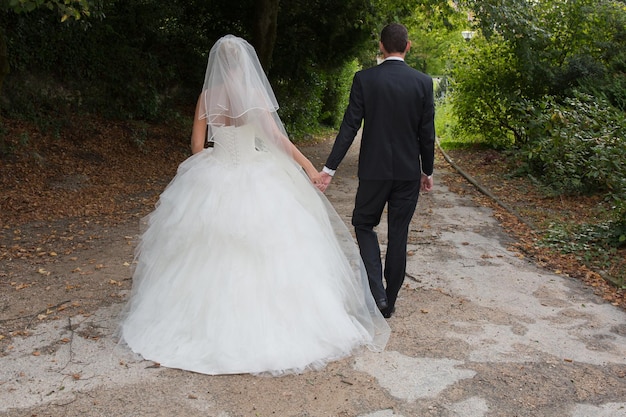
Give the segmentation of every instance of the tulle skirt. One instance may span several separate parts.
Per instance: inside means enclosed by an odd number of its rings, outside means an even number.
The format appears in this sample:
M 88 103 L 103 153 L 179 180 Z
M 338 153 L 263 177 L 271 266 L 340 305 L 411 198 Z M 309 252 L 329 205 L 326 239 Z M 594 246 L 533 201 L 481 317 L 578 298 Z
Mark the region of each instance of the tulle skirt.
M 350 355 L 362 345 L 374 350 L 383 349 L 389 336 L 389 328 L 375 306 L 355 244 L 344 225 L 325 199 L 298 169 L 264 153 L 242 165 L 233 165 L 214 157 L 210 148 L 191 157 L 181 164 L 177 174 L 162 194 L 155 210 L 145 219 L 146 226 L 137 248 L 132 292 L 121 321 L 120 336 L 133 351 L 164 366 L 209 374 L 266 373 L 277 375 L 321 368 L 328 362 Z

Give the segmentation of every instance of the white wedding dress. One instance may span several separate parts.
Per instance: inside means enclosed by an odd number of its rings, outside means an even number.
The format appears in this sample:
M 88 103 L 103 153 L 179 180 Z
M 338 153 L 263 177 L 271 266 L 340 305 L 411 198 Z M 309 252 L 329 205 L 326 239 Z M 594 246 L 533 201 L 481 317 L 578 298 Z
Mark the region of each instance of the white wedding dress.
M 372 299 L 356 246 L 344 225 L 323 196 L 310 183 L 304 173 L 289 160 L 266 150 L 250 125 L 223 128 L 216 134 L 214 146 L 190 157 L 180 165 L 177 174 L 162 194 L 156 208 L 146 219 L 148 224 L 137 248 L 137 264 L 133 278 L 133 289 L 120 326 L 121 337 L 133 351 L 164 366 L 209 374 L 266 373 L 277 375 L 321 368 L 328 362 L 349 355 L 362 345 L 374 350 L 383 350 L 389 336 L 389 328 Z

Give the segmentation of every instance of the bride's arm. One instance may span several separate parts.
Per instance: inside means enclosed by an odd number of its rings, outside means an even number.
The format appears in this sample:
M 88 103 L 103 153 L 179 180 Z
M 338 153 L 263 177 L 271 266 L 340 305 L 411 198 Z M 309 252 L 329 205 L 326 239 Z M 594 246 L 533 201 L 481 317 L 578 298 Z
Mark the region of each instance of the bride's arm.
M 280 138 L 282 143 L 286 144 L 287 150 L 290 154 L 297 164 L 302 167 L 312 183 L 317 184 L 321 183 L 321 175 L 308 158 L 302 154 L 300 150 L 289 139 L 289 138 L 284 135 L 278 127 L 274 123 L 274 134 Z
M 303 155 L 299 149 L 293 144 L 277 125 L 271 114 L 268 112 L 263 114 L 260 121 L 263 129 L 275 138 L 274 143 L 288 153 L 298 165 L 302 167 L 312 183 L 316 184 L 316 185 L 321 183 L 321 175 L 307 157 Z
M 290 141 L 289 142 L 291 145 L 291 150 L 293 159 L 304 169 L 307 175 L 314 184 L 321 183 L 321 178 L 320 174 L 313 165 L 308 158 L 302 154 L 300 150 Z
M 200 94 L 197 103 L 195 111 L 194 120 L 192 129 L 191 142 L 191 150 L 193 154 L 195 154 L 203 150 L 205 144 L 207 132 L 207 124 L 206 119 L 200 117 L 202 102 L 203 94 Z

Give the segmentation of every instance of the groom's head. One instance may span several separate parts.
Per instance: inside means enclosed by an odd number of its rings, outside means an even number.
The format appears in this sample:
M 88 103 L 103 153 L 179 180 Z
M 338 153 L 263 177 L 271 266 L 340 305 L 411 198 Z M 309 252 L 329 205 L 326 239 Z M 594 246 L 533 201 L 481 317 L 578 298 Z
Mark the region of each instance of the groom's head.
M 408 44 L 408 31 L 404 25 L 397 23 L 391 23 L 384 27 L 381 33 L 380 41 L 386 52 L 390 54 L 395 53 L 402 53 L 406 52 Z

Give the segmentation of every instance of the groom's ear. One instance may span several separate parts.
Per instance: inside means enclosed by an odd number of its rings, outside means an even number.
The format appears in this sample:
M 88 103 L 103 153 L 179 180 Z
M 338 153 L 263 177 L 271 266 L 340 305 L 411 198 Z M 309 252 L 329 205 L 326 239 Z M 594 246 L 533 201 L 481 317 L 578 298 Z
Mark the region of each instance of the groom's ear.
M 411 42 L 409 39 L 407 42 L 406 48 L 405 46 L 405 50 L 404 52 L 405 54 L 408 53 L 411 47 Z

